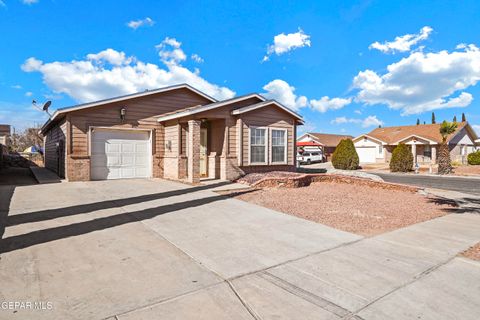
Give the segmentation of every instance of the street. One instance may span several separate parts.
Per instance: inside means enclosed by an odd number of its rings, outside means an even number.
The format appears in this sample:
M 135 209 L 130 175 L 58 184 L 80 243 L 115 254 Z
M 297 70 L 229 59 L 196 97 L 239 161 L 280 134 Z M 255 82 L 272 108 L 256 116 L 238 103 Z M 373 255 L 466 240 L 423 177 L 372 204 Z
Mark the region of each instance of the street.
M 431 176 L 424 175 L 402 174 L 379 173 L 375 172 L 374 174 L 379 176 L 387 182 L 406 184 L 429 188 L 434 188 L 454 191 L 463 192 L 469 194 L 480 195 L 480 178 L 460 177 Z

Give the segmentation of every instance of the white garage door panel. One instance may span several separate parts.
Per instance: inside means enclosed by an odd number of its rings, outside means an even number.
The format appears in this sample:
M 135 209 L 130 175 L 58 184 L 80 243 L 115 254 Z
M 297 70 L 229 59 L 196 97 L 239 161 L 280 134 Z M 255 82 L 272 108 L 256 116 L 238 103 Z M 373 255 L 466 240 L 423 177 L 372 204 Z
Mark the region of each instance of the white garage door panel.
M 376 148 L 374 147 L 356 147 L 356 150 L 359 157 L 359 162 L 362 163 L 375 163 L 376 161 Z
M 149 137 L 149 132 L 120 131 L 95 129 L 92 135 L 91 175 L 94 180 L 131 178 L 146 178 L 151 176 L 151 169 L 150 161 L 151 157 Z

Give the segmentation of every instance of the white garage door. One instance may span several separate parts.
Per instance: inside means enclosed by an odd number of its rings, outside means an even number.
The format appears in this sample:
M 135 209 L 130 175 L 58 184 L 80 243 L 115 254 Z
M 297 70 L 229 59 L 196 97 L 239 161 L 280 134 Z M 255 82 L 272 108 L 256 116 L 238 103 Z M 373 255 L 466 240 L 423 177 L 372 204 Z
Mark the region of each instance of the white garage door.
M 356 147 L 357 155 L 358 153 L 360 163 L 375 163 L 376 161 L 376 148 L 374 147 Z
M 143 131 L 113 130 L 94 129 L 91 138 L 91 176 L 92 180 L 116 179 L 131 178 L 147 178 L 151 176 L 151 158 L 149 132 Z

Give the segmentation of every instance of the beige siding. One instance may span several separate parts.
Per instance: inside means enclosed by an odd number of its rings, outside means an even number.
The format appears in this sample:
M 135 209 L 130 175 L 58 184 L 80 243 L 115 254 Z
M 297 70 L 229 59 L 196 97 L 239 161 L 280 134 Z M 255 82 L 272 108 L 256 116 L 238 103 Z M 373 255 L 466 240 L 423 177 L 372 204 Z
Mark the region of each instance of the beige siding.
M 154 152 L 158 153 L 162 153 L 164 140 L 162 130 L 157 130 L 161 128 L 156 120 L 155 116 L 176 110 L 201 104 L 205 104 L 210 102 L 204 98 L 197 95 L 186 89 L 181 89 L 170 92 L 162 93 L 157 95 L 138 98 L 127 101 L 119 102 L 71 113 L 72 135 L 72 154 L 77 155 L 88 155 L 88 131 L 90 126 L 106 126 L 114 128 L 130 128 L 155 129 L 154 142 Z M 126 119 L 122 122 L 120 118 L 120 108 L 126 107 Z
M 171 157 L 172 156 L 177 156 L 179 153 L 179 125 L 175 123 L 167 123 L 164 128 L 165 134 L 165 156 Z M 170 149 L 167 149 L 167 145 L 170 145 Z
M 66 136 L 66 132 L 67 128 L 65 119 L 58 124 L 49 130 L 45 138 L 45 151 L 44 155 L 45 159 L 45 167 L 57 173 L 61 177 L 65 177 L 65 170 Z M 63 148 L 57 151 L 57 142 Z
M 287 164 L 294 164 L 293 160 L 294 158 L 294 149 L 293 145 L 294 141 L 294 117 L 274 106 L 270 106 L 246 113 L 241 116 L 243 121 L 243 166 L 247 166 L 249 163 L 250 150 L 249 149 L 249 127 L 262 127 L 286 129 L 287 131 Z M 268 156 L 270 159 L 271 148 L 268 148 Z

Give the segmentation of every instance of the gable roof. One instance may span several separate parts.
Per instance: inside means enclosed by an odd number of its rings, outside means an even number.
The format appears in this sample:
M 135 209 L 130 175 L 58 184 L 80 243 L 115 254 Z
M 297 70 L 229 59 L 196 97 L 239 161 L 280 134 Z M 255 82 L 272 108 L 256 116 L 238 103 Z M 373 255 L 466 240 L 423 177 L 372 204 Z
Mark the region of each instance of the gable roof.
M 366 135 L 385 142 L 388 144 L 396 144 L 411 137 L 415 137 L 422 138 L 438 143 L 442 143 L 442 137 L 440 133 L 440 128 L 441 124 L 440 123 L 436 124 L 425 124 L 406 126 L 400 126 L 376 128 Z M 455 132 L 447 137 L 448 142 L 464 128 L 470 125 L 466 122 L 460 122 Z
M 232 114 L 235 115 L 241 114 L 243 113 L 252 111 L 261 108 L 273 105 L 278 107 L 296 118 L 303 123 L 303 117 L 289 108 L 285 106 L 274 100 L 267 100 L 262 102 L 255 104 L 243 107 L 240 108 L 232 111 Z
M 237 97 L 204 105 L 199 105 L 187 108 L 176 110 L 172 112 L 166 113 L 157 118 L 157 121 L 160 122 L 171 120 L 207 111 L 241 101 L 253 98 L 257 98 L 262 101 L 266 101 L 264 97 L 260 95 L 255 93 L 244 95 Z
M 312 137 L 312 138 L 323 145 L 327 147 L 336 147 L 342 139 L 353 139 L 353 136 L 347 135 L 330 134 L 320 133 L 307 133 L 303 136 L 308 135 Z
M 70 112 L 94 107 L 99 106 L 110 103 L 123 101 L 127 100 L 151 95 L 175 90 L 182 89 L 187 89 L 203 97 L 212 102 L 217 102 L 217 100 L 211 97 L 197 89 L 185 83 L 182 84 L 174 85 L 152 90 L 147 90 L 140 92 L 115 97 L 91 102 L 76 105 L 68 107 L 62 108 L 57 109 L 46 123 L 41 127 L 41 133 L 43 133 L 50 123 L 60 116 L 66 113 Z

